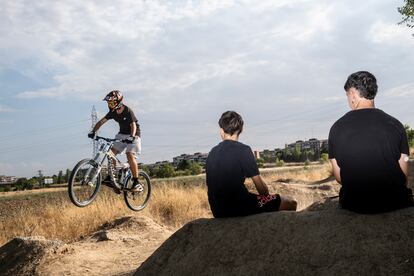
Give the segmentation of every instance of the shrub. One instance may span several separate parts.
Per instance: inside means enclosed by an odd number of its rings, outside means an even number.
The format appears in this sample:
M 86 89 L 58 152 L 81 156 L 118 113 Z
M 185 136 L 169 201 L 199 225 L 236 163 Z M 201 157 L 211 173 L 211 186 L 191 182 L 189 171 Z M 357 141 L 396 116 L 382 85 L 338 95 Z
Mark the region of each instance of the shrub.
M 156 173 L 156 176 L 159 178 L 166 178 L 173 177 L 175 175 L 175 171 L 173 166 L 170 164 L 162 164 L 158 169 Z
M 276 167 L 283 167 L 285 164 L 286 163 L 282 160 L 276 159 Z
M 327 153 L 323 153 L 321 154 L 320 163 L 325 163 L 329 161 L 329 157 Z

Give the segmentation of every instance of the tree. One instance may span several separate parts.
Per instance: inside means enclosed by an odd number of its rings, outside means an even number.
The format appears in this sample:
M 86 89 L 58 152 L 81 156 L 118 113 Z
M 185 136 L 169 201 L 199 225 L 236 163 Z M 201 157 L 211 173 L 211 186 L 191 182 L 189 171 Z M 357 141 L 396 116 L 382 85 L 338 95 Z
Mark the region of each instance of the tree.
M 407 124 L 405 125 L 404 126 L 407 136 L 408 142 L 410 147 L 414 147 L 414 129 L 413 129 L 408 125 Z
M 14 185 L 16 190 L 28 190 L 33 189 L 34 185 L 38 183 L 37 179 L 33 178 L 29 179 L 29 180 L 26 178 L 19 178 Z
M 302 153 L 300 147 L 301 146 L 296 145 L 293 154 L 294 161 L 297 162 L 301 161 Z
M 258 167 L 261 168 L 264 166 L 264 160 L 262 158 L 258 158 L 256 161 Z
M 162 164 L 158 169 L 156 175 L 159 178 L 164 178 L 173 177 L 175 173 L 174 167 L 170 164 Z
M 404 0 L 404 6 L 400 7 L 398 7 L 398 12 L 403 16 L 403 20 L 398 24 L 406 24 L 408 27 L 413 28 L 414 28 L 414 0 Z
M 201 174 L 202 170 L 202 167 L 196 162 L 190 162 L 189 168 L 188 169 L 192 175 L 196 175 Z
M 284 165 L 284 161 L 279 159 L 278 157 L 276 160 L 276 167 L 283 167 Z
M 320 161 L 321 163 L 325 163 L 328 162 L 329 158 L 329 155 L 326 153 L 322 153 L 321 156 Z
M 177 170 L 181 170 L 184 171 L 190 168 L 190 161 L 185 159 L 184 159 L 182 160 L 181 160 L 177 166 Z
M 58 174 L 56 182 L 57 182 L 57 184 L 65 183 L 63 181 L 63 173 L 61 169 Z
M 64 180 L 63 178 L 64 183 L 65 183 L 69 182 L 69 178 L 71 173 L 71 170 L 70 169 L 66 169 L 66 174 L 64 176 Z

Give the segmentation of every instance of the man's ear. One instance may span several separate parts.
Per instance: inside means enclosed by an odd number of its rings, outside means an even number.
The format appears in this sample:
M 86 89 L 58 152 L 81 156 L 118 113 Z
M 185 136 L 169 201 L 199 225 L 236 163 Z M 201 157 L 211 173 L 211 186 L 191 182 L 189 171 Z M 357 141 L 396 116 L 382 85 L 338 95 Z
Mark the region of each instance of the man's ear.
M 360 94 L 358 90 L 356 88 L 352 87 L 351 89 L 350 87 L 350 91 L 352 99 L 356 100 L 357 99 L 361 98 Z
M 224 140 L 224 137 L 225 133 L 223 129 L 221 127 L 220 129 L 220 135 L 222 140 Z

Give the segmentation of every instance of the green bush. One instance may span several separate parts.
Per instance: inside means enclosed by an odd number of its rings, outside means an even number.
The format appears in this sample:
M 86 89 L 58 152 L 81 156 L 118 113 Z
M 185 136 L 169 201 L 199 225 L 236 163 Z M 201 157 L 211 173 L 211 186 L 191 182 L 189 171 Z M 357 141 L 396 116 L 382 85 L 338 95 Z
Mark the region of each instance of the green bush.
M 276 167 L 283 167 L 285 164 L 286 163 L 282 160 L 276 159 Z
M 202 173 L 202 168 L 199 164 L 195 162 L 191 162 L 189 168 L 188 168 L 192 176 L 193 175 L 197 175 Z
M 321 156 L 320 161 L 319 159 L 320 163 L 325 163 L 329 161 L 329 157 L 327 153 L 322 153 Z
M 162 164 L 158 169 L 156 173 L 156 177 L 161 178 L 167 178 L 175 176 L 175 172 L 174 167 L 170 164 Z

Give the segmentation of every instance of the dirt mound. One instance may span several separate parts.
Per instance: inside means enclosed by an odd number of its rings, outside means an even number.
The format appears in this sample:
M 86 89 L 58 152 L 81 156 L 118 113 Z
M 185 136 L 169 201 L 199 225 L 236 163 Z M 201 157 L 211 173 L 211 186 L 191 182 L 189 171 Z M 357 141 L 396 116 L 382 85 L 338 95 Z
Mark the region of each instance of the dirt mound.
M 0 275 L 123 275 L 130 274 L 164 241 L 172 234 L 171 230 L 158 224 L 149 218 L 145 217 L 124 217 L 102 226 L 100 230 L 78 242 L 68 244 L 58 241 L 51 241 L 40 237 L 16 238 L 0 248 Z
M 335 203 L 331 200 L 324 204 L 315 204 L 305 211 L 296 213 L 288 212 L 270 213 L 247 217 L 223 219 L 200 219 L 187 224 L 173 235 L 147 260 L 138 269 L 134 275 L 307 275 L 413 275 L 414 267 L 414 207 L 378 215 L 359 215 L 337 208 Z
M 60 251 L 64 245 L 61 241 L 53 240 L 47 240 L 42 237 L 17 237 L 12 240 L 0 248 L 0 258 L 1 264 L 0 275 L 34 275 L 38 266 L 43 263 L 45 258 Z

